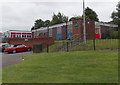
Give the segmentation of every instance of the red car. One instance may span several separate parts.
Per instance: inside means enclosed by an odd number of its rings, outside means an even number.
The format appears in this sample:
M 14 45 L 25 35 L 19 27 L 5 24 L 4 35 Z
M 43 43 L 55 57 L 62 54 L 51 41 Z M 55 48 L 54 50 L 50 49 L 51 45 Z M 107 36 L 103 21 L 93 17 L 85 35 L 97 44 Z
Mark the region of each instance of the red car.
M 12 46 L 12 44 L 4 43 L 0 43 L 0 52 L 4 52 L 5 49 Z
M 6 48 L 4 51 L 4 52 L 11 53 L 12 52 L 13 53 L 26 51 L 30 51 L 32 48 L 29 46 L 28 46 L 21 44 L 17 44 L 19 45 L 14 45 L 11 47 Z

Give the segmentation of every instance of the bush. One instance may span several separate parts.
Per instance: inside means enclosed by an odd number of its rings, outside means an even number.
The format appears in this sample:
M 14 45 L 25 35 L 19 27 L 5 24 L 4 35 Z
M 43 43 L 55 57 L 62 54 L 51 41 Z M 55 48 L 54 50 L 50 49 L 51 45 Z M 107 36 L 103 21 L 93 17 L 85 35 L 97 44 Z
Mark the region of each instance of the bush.
M 110 31 L 109 33 L 109 37 L 113 39 L 119 39 L 118 32 L 119 31 Z

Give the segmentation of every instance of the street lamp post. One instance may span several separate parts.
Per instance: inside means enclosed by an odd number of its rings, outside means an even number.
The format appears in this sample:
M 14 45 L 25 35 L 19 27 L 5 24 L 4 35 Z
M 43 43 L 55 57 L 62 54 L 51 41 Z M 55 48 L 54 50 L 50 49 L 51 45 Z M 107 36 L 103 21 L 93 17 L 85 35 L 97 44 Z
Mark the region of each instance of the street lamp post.
M 84 37 L 83 35 L 84 44 L 86 45 L 86 27 L 85 14 L 85 4 L 84 0 L 83 1 L 83 26 L 84 28 L 83 33 Z

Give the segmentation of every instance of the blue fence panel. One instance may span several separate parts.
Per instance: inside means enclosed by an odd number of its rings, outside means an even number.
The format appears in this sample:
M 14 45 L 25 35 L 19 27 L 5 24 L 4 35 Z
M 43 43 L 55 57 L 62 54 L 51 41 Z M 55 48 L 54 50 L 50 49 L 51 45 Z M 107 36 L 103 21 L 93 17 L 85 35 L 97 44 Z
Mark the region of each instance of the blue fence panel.
M 69 39 L 72 39 L 72 32 L 69 32 L 71 33 L 67 33 L 69 34 L 67 35 Z
M 57 40 L 62 40 L 62 34 L 57 34 L 56 36 Z
M 52 35 L 49 35 L 49 37 L 52 37 Z

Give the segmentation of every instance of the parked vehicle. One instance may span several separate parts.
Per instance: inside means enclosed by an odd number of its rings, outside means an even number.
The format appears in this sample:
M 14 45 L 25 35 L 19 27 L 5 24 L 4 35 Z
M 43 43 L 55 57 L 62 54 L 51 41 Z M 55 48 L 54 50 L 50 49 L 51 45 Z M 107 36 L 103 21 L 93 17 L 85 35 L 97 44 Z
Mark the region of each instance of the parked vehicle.
M 4 52 L 5 49 L 14 45 L 6 43 L 1 43 L 0 46 L 0 52 Z
M 29 46 L 27 46 L 22 44 L 18 44 L 16 45 L 11 46 L 13 47 L 9 47 L 4 50 L 4 52 L 10 53 L 13 52 L 11 53 L 21 52 L 30 51 L 32 48 Z

